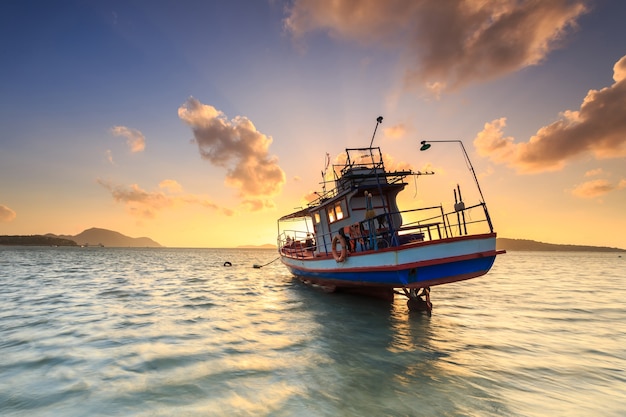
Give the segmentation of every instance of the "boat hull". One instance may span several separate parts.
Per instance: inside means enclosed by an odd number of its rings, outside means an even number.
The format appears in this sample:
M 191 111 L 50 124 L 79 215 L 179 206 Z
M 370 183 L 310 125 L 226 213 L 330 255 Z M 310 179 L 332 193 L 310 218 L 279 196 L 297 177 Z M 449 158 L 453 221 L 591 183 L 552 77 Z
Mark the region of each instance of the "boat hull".
M 373 287 L 384 288 L 422 288 L 470 279 L 484 275 L 490 270 L 498 253 L 495 247 L 495 233 L 476 236 L 467 236 L 441 240 L 433 242 L 424 242 L 376 251 L 370 251 L 353 254 L 343 262 L 337 262 L 333 257 L 299 258 L 282 255 L 281 260 L 293 275 L 312 283 L 328 287 L 345 288 Z

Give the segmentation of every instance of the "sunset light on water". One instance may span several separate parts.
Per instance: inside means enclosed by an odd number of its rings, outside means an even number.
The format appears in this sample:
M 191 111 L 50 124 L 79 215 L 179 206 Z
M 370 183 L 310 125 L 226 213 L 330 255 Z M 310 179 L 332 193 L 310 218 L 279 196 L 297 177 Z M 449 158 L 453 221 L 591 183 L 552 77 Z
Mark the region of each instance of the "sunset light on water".
M 424 416 L 620 416 L 626 411 L 623 370 L 626 365 L 623 290 L 625 259 L 609 253 L 570 253 L 514 252 L 500 257 L 487 277 L 433 288 L 433 316 L 409 312 L 403 298 L 392 302 L 343 294 L 329 294 L 298 282 L 277 262 L 257 270 L 251 265 L 269 262 L 275 255 L 275 250 L 144 248 L 44 248 L 0 247 L 2 278 L 0 325 L 0 413 L 4 416 L 153 416 L 361 416 L 365 415 Z M 232 267 L 223 267 L 225 258 L 232 262 Z

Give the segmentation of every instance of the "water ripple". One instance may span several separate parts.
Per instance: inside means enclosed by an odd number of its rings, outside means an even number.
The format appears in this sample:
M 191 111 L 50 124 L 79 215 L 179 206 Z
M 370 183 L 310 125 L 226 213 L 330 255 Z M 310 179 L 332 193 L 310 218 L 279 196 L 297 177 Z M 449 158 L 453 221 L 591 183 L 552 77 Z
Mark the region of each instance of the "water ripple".
M 433 288 L 434 316 L 410 313 L 401 297 L 392 303 L 341 294 L 327 294 L 295 281 L 278 262 L 256 270 L 253 264 L 264 264 L 275 257 L 274 251 L 246 250 L 67 248 L 1 248 L 0 260 L 3 270 L 0 294 L 0 415 L 7 416 L 91 415 L 160 416 L 178 415 L 279 416 L 397 416 L 441 415 L 446 416 L 625 416 L 626 352 L 624 289 L 624 260 L 605 254 L 512 253 L 499 258 L 492 272 L 484 278 Z M 232 262 L 233 267 L 222 267 L 225 260 Z

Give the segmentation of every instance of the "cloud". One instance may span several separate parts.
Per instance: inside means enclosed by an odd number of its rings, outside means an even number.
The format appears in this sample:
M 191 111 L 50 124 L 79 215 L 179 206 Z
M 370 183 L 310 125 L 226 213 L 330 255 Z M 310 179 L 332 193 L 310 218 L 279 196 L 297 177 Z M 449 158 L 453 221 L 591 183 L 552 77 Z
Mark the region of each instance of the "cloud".
M 128 186 L 114 184 L 98 178 L 97 182 L 111 193 L 113 199 L 117 202 L 125 204 L 128 211 L 135 216 L 147 219 L 155 218 L 158 212 L 164 209 L 184 205 L 198 205 L 206 208 L 218 210 L 229 216 L 233 214 L 232 210 L 221 208 L 206 197 L 190 194 L 185 194 L 179 183 L 174 180 L 165 179 L 159 185 L 159 190 L 155 191 L 147 191 L 142 189 L 136 184 L 132 184 Z
M 401 138 L 405 135 L 407 130 L 404 124 L 398 124 L 398 125 L 392 126 L 384 129 L 384 135 L 389 138 L 392 139 L 397 139 Z
M 111 165 L 115 165 L 115 163 L 113 159 L 113 156 L 111 150 L 106 150 L 105 155 L 107 160 Z
M 302 203 L 305 205 L 319 198 L 320 198 L 320 193 L 313 191 L 309 191 L 309 192 L 305 194 L 302 198 Z
M 271 198 L 279 193 L 286 180 L 285 174 L 278 164 L 278 158 L 269 154 L 269 147 L 272 142 L 272 138 L 258 131 L 250 120 L 242 116 L 238 116 L 229 121 L 222 112 L 191 97 L 178 110 L 179 118 L 191 127 L 202 158 L 215 165 L 226 169 L 225 183 L 229 186 L 238 189 L 244 205 L 251 210 L 257 210 L 274 207 Z
M 16 217 L 16 213 L 10 208 L 4 205 L 0 205 L 0 222 L 5 223 L 7 223 L 13 221 Z
M 604 179 L 598 179 L 585 182 L 576 186 L 571 192 L 574 196 L 581 198 L 586 198 L 588 199 L 602 196 L 612 191 L 626 188 L 626 180 L 622 179 L 618 184 L 613 184 Z
M 294 0 L 284 21 L 286 30 L 299 40 L 310 32 L 325 31 L 332 37 L 366 44 L 398 48 L 402 51 L 409 85 L 420 84 L 438 92 L 463 86 L 475 81 L 488 80 L 540 62 L 561 43 L 571 29 L 575 28 L 577 19 L 587 11 L 589 0 L 495 0 L 487 1 L 465 0 L 389 0 Z
M 113 135 L 125 137 L 127 144 L 132 152 L 134 153 L 143 151 L 145 148 L 145 138 L 143 134 L 138 130 L 130 128 L 123 126 L 115 126 L 110 129 L 110 131 Z
M 173 193 L 180 193 L 183 191 L 182 187 L 178 182 L 174 180 L 167 179 L 162 181 L 159 184 L 159 188 L 166 189 L 169 191 Z
M 412 164 L 402 161 L 396 161 L 394 157 L 387 153 L 383 153 L 383 162 L 387 171 L 402 171 L 413 170 Z
M 597 176 L 600 175 L 604 174 L 604 170 L 602 168 L 598 168 L 596 169 L 590 170 L 586 172 L 585 172 L 584 176 L 587 177 Z
M 511 137 L 504 137 L 503 129 L 506 125 L 506 118 L 501 118 L 485 124 L 484 128 L 473 141 L 480 155 L 488 157 L 497 163 L 507 164 L 523 173 L 530 173 L 560 170 L 572 159 L 590 154 L 597 159 L 620 158 L 626 156 L 626 118 L 624 114 L 626 107 L 626 55 L 614 65 L 614 84 L 600 90 L 590 90 L 584 99 L 579 110 L 563 112 L 561 119 L 547 126 L 540 128 L 528 142 L 518 143 Z

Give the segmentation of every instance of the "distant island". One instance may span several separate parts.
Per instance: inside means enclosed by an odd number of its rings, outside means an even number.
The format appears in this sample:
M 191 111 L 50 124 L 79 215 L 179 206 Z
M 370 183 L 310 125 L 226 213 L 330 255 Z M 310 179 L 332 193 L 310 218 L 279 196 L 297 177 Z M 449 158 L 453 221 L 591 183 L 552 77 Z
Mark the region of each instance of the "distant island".
M 79 246 L 76 242 L 72 240 L 44 235 L 36 235 L 18 236 L 4 235 L 0 237 L 0 245 L 23 246 Z
M 237 246 L 238 249 L 275 249 L 278 247 L 274 244 L 263 244 L 261 245 L 245 245 Z
M 99 228 L 90 228 L 74 236 L 68 235 L 56 235 L 52 234 L 19 236 L 0 235 L 0 245 L 27 246 L 68 246 L 121 247 L 148 247 L 153 248 L 162 247 L 159 243 L 147 237 L 132 238 L 115 231 Z M 625 249 L 610 247 L 561 244 L 552 244 L 523 239 L 497 238 L 496 243 L 497 249 L 511 251 L 556 251 L 579 252 L 626 252 Z M 264 244 L 262 245 L 246 245 L 236 246 L 240 249 L 277 249 L 275 244 Z
M 580 252 L 626 252 L 626 250 L 612 247 L 604 247 L 579 245 L 559 244 L 554 244 L 539 242 L 531 240 L 502 238 L 497 238 L 496 243 L 497 249 L 503 249 L 509 251 L 557 251 Z
M 0 236 L 0 245 L 41 246 L 74 246 L 139 247 L 161 247 L 161 245 L 152 239 L 145 237 L 134 238 L 126 236 L 118 232 L 99 228 L 90 228 L 75 236 L 67 235 L 56 235 L 52 234 L 23 236 Z

